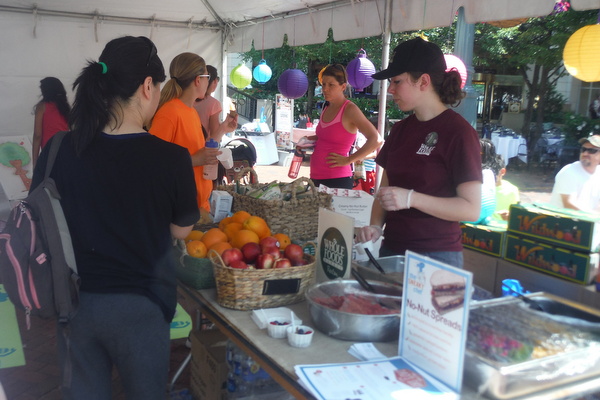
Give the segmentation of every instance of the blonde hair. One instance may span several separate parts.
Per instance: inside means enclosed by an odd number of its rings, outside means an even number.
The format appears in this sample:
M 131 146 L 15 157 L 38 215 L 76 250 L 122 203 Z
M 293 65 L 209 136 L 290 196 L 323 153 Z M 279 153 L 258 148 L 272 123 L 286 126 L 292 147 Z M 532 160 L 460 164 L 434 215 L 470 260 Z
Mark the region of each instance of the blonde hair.
M 206 65 L 204 59 L 195 53 L 187 52 L 177 55 L 171 62 L 169 70 L 170 79 L 166 83 L 161 91 L 158 109 L 165 103 L 174 98 L 179 98 L 187 87 L 192 84 L 198 75 L 206 74 Z

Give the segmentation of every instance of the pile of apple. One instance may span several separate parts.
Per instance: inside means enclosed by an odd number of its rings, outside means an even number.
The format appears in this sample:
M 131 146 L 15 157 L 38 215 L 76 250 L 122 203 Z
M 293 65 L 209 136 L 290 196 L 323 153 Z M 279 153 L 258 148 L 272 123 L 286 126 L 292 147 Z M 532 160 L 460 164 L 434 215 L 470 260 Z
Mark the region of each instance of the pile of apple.
M 258 269 L 287 268 L 304 265 L 306 264 L 302 247 L 293 243 L 286 246 L 284 250 L 280 250 L 278 240 L 271 235 L 260 240 L 260 243 L 250 242 L 243 245 L 240 249 L 236 248 L 232 248 L 224 250 L 221 257 L 225 265 L 232 268 L 241 269 Z

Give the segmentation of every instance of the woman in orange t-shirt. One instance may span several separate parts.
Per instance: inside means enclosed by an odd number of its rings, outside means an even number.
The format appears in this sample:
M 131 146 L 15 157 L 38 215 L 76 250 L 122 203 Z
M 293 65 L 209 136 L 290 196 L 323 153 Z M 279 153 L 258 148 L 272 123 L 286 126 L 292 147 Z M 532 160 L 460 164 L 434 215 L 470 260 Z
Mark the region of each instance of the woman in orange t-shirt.
M 165 140 L 187 148 L 191 155 L 195 178 L 197 192 L 198 206 L 210 212 L 209 198 L 213 187 L 212 181 L 203 179 L 203 166 L 218 163 L 216 156 L 221 152 L 217 149 L 206 148 L 200 118 L 193 106 L 196 100 L 205 96 L 208 84 L 209 78 L 203 58 L 193 53 L 186 52 L 178 55 L 172 60 L 169 70 L 170 78 L 162 89 L 158 110 L 152 122 L 150 133 Z M 237 118 L 228 117 L 228 122 L 233 126 L 232 130 L 237 127 Z

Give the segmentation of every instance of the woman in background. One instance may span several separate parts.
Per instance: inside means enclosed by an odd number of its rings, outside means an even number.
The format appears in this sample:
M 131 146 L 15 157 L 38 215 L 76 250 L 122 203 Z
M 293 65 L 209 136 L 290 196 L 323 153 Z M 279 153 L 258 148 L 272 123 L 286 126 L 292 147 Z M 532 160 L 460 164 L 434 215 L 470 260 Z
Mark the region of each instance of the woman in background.
M 220 114 L 223 108 L 220 102 L 215 98 L 212 95 L 215 91 L 220 81 L 217 70 L 214 66 L 210 65 L 206 66 L 207 71 L 210 76 L 208 86 L 205 97 L 202 99 L 196 99 L 194 106 L 199 115 L 205 136 L 205 139 L 209 137 L 220 143 L 222 138 L 227 133 L 232 131 L 229 122 L 220 122 Z
M 196 183 L 198 206 L 206 212 L 210 211 L 209 199 L 213 186 L 213 182 L 203 178 L 203 166 L 217 163 L 217 155 L 221 153 L 218 149 L 205 147 L 206 141 L 202 132 L 201 120 L 194 106 L 197 99 L 203 99 L 207 92 L 210 75 L 208 73 L 204 59 L 193 53 L 187 52 L 180 54 L 173 59 L 169 67 L 170 78 L 164 86 L 161 92 L 159 108 L 152 122 L 150 132 L 164 140 L 185 147 L 191 155 Z M 227 116 L 226 124 L 234 130 L 237 125 L 237 118 Z
M 333 188 L 339 188 L 352 189 L 354 185 L 352 163 L 363 159 L 378 148 L 381 144 L 381 140 L 376 129 L 357 106 L 345 97 L 345 91 L 348 85 L 346 70 L 341 64 L 334 64 L 326 66 L 321 74 L 323 95 L 326 103 L 315 131 L 316 135 L 310 136 L 304 140 L 315 141 L 314 149 L 310 162 L 310 178 L 317 187 L 321 184 Z M 358 151 L 350 154 L 351 149 L 356 140 L 358 130 L 368 139 Z
M 61 81 L 54 77 L 46 77 L 40 81 L 40 87 L 42 98 L 35 107 L 35 111 L 34 130 L 32 146 L 32 161 L 34 168 L 41 150 L 47 142 L 56 132 L 68 130 L 68 121 L 70 109 L 65 89 Z
M 156 111 L 160 96 L 160 83 L 165 80 L 164 68 L 152 41 L 145 37 L 124 36 L 108 42 L 97 62 L 91 60 L 74 82 L 76 93 L 70 120 L 71 131 L 64 137 L 50 176 L 55 180 L 72 239 L 78 271 L 81 279 L 79 306 L 76 314 L 66 326 L 59 324 L 57 338 L 63 380 L 62 395 L 64 399 L 111 400 L 113 368 L 118 371 L 127 400 L 165 400 L 170 354 L 170 326 L 177 304 L 175 262 L 172 253 L 172 237 L 184 239 L 199 218 L 191 159 L 187 150 L 159 139 L 144 130 Z M 48 154 L 46 147 L 42 152 L 32 180 L 32 190 L 43 180 Z

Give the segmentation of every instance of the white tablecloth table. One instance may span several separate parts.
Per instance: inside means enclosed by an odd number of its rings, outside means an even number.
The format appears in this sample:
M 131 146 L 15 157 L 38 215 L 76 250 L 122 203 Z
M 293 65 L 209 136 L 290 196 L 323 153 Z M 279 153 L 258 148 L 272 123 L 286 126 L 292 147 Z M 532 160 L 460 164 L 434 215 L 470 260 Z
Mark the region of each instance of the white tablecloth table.
M 496 153 L 501 155 L 506 164 L 508 164 L 509 159 L 518 156 L 520 160 L 526 163 L 527 161 L 526 149 L 527 143 L 526 139 L 520 136 L 516 137 L 512 136 L 501 136 L 497 134 L 492 133 L 491 140 L 495 147 Z M 519 147 L 524 144 L 523 150 L 523 154 L 519 154 Z

